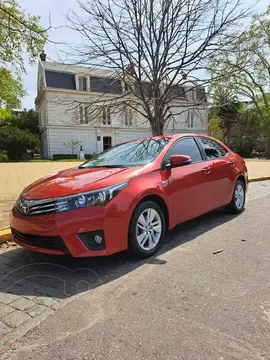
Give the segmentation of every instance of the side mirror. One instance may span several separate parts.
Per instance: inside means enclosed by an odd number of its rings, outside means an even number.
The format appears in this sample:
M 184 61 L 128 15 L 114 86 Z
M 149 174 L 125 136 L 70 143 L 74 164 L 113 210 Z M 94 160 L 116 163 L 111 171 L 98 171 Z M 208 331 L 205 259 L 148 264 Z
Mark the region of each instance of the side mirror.
M 170 168 L 173 168 L 183 166 L 190 164 L 191 164 L 192 161 L 190 157 L 185 155 L 172 155 L 170 158 Z

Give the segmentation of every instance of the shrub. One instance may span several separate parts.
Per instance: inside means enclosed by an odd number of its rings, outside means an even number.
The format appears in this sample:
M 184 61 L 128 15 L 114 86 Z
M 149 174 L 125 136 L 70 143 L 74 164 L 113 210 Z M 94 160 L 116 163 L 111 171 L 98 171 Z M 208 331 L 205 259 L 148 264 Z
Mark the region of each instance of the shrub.
M 73 154 L 53 154 L 53 160 L 57 160 L 55 161 L 59 160 L 72 159 L 77 159 L 77 155 L 75 154 L 71 155 Z
M 0 162 L 8 161 L 8 157 L 7 154 L 1 153 L 0 154 Z
M 92 154 L 86 154 L 84 155 L 86 160 L 92 159 L 92 158 L 96 156 L 96 154 L 94 153 Z
M 20 129 L 16 127 L 7 125 L 0 127 L 0 139 L 1 149 L 6 151 L 8 156 L 9 160 L 17 160 L 22 159 L 27 152 L 27 150 L 33 150 L 39 146 L 39 139 L 37 135 L 32 134 L 28 131 Z

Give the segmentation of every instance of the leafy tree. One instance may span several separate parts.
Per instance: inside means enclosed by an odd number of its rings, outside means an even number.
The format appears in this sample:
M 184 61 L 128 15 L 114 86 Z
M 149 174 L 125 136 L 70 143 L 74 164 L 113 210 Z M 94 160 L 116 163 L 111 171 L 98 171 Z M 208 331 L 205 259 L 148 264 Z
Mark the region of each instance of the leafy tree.
M 28 110 L 24 109 L 22 113 L 21 113 L 19 117 L 13 115 L 11 111 L 5 109 L 5 111 L 3 111 L 2 120 L 1 117 L 1 111 L 0 114 L 0 127 L 3 126 L 8 126 L 12 127 L 13 126 L 17 127 L 22 130 L 27 130 L 32 133 L 35 134 L 39 134 L 38 119 L 38 115 L 36 111 L 32 109 Z
M 16 103 L 18 100 L 24 96 L 26 92 L 23 89 L 22 81 L 20 77 L 15 78 L 10 70 L 0 67 L 0 107 L 9 107 L 12 103 Z
M 226 142 L 229 147 L 234 151 L 238 153 L 244 157 L 249 157 L 253 151 L 259 152 L 262 151 L 263 144 L 263 140 L 261 127 L 256 109 L 247 109 L 247 110 L 239 112 L 237 119 L 231 128 L 230 135 Z
M 220 128 L 222 137 L 225 142 L 227 141 L 231 129 L 235 123 L 238 119 L 239 112 L 241 111 L 243 107 L 242 103 L 238 101 L 235 97 L 231 95 L 231 93 L 218 84 L 215 84 L 212 86 L 214 90 L 212 107 L 209 114 L 210 119 L 216 120 L 216 125 Z M 215 122 L 213 122 L 210 124 L 214 127 Z M 211 132 L 211 125 L 210 129 Z
M 270 98 L 269 94 L 270 72 L 270 5 L 266 12 L 254 16 L 248 29 L 238 33 L 234 40 L 226 48 L 221 50 L 210 63 L 211 73 L 219 84 L 239 98 L 249 99 L 256 108 L 258 117 L 260 121 L 261 129 L 263 135 L 266 143 L 266 150 L 270 156 Z
M 11 65 L 18 70 L 24 70 L 24 57 L 26 52 L 28 54 L 29 62 L 33 63 L 38 55 L 44 47 L 47 39 L 47 31 L 40 26 L 40 17 L 27 14 L 21 7 L 16 0 L 0 0 L 0 62 L 4 65 Z
M 28 131 L 20 129 L 16 127 L 6 126 L 2 126 L 0 129 L 0 144 L 1 150 L 6 150 L 9 160 L 17 160 L 22 159 L 25 154 L 26 154 L 28 150 L 34 151 L 39 145 L 39 139 L 36 135 L 32 134 Z
M 38 115 L 36 111 L 32 109 L 28 110 L 24 109 L 24 110 L 17 119 L 17 125 L 20 129 L 24 130 L 28 130 L 32 133 L 35 134 L 39 134 L 38 119 Z
M 217 118 L 213 118 L 209 121 L 208 126 L 208 133 L 209 135 L 214 137 L 218 139 L 223 142 L 225 141 L 225 130 L 222 126 L 220 120 Z
M 66 142 L 63 143 L 63 145 L 71 149 L 72 151 L 72 156 L 74 153 L 75 149 L 82 145 L 83 143 L 82 141 L 74 139 L 75 140 L 70 140 Z
M 0 127 L 2 123 L 3 125 L 3 121 L 8 118 L 12 116 L 12 113 L 10 109 L 4 108 L 0 108 Z
M 25 94 L 19 74 L 25 70 L 24 65 L 24 58 L 26 54 L 28 55 L 29 63 L 32 64 L 38 55 L 43 49 L 47 39 L 47 30 L 40 27 L 40 17 L 29 15 L 21 7 L 16 0 L 0 0 L 0 107 L 6 107 L 22 98 Z M 16 76 L 15 77 L 9 69 L 12 68 L 15 72 Z

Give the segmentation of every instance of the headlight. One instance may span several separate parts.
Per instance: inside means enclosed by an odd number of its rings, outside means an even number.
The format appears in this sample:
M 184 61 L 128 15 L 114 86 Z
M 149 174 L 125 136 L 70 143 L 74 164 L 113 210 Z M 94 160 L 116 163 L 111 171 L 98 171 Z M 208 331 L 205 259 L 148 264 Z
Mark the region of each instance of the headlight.
M 101 189 L 85 193 L 58 198 L 55 203 L 55 208 L 56 212 L 61 212 L 81 208 L 91 206 L 103 206 L 105 205 L 116 196 L 128 185 L 128 181 L 122 183 Z

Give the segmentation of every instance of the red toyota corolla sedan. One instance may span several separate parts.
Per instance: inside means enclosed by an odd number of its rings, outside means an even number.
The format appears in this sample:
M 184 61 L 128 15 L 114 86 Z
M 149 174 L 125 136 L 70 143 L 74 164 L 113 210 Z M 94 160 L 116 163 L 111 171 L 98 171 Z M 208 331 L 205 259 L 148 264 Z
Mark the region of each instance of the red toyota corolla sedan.
M 220 142 L 210 137 L 198 134 L 183 134 L 179 135 L 154 137 L 135 140 L 115 146 L 79 166 L 39 180 L 27 187 L 19 197 L 11 213 L 11 227 L 14 239 L 20 245 L 32 250 L 52 254 L 70 254 L 75 257 L 99 256 L 112 254 L 127 249 L 139 256 L 144 257 L 154 254 L 160 246 L 166 231 L 181 223 L 217 208 L 224 206 L 229 212 L 238 213 L 243 212 L 248 182 L 247 170 L 244 160 Z

